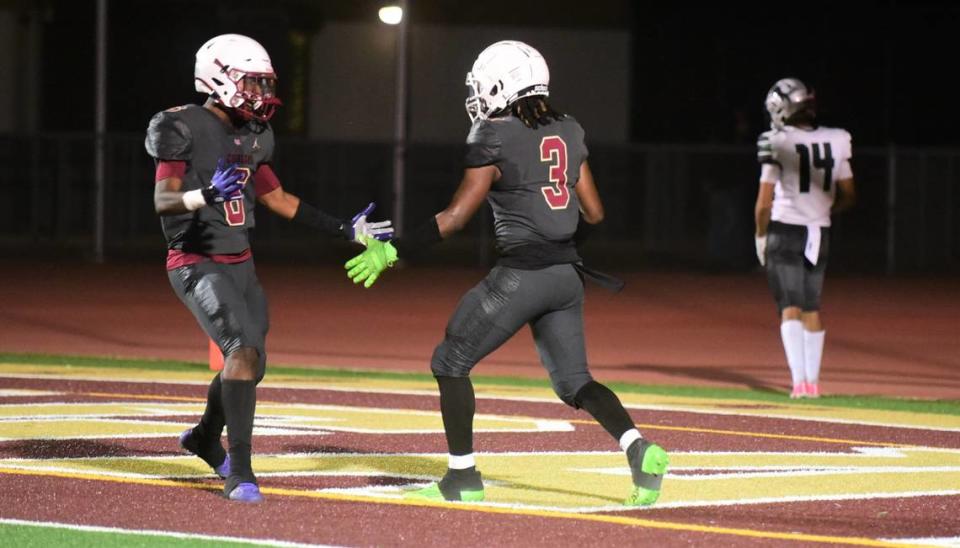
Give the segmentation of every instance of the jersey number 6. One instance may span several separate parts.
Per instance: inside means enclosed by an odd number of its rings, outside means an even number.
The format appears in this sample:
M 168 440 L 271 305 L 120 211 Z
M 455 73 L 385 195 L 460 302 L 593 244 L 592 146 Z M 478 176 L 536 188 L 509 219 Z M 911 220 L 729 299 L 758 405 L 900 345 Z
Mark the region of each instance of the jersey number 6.
M 560 136 L 547 136 L 542 139 L 540 146 L 540 162 L 550 162 L 548 174 L 549 180 L 554 185 L 540 187 L 549 207 L 554 210 L 567 208 L 570 200 L 569 190 L 567 186 L 567 145 Z
M 244 198 L 242 192 L 241 193 L 224 201 L 223 204 L 226 222 L 230 226 L 245 226 L 245 215 Z M 235 170 L 243 174 L 238 181 L 241 185 L 245 187 L 251 175 L 251 168 L 243 167 L 236 167 Z

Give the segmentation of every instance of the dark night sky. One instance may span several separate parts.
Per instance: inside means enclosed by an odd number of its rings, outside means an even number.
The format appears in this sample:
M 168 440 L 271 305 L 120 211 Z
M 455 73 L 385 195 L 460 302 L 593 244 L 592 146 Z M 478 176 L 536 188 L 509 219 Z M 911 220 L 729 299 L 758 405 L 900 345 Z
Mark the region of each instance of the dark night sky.
M 797 76 L 816 88 L 824 123 L 848 127 L 861 144 L 957 145 L 959 140 L 952 129 L 956 99 L 944 82 L 951 79 L 960 21 L 960 6 L 947 2 L 834 2 L 814 0 L 796 3 L 735 2 L 703 8 L 608 0 L 551 2 L 547 13 L 540 2 L 430 2 L 413 0 L 415 22 L 458 24 L 610 28 L 632 32 L 633 42 L 631 137 L 639 142 L 751 142 L 763 125 L 761 105 L 766 89 L 781 76 Z M 139 131 L 159 105 L 182 103 L 182 90 L 172 92 L 173 84 L 191 86 L 192 65 L 181 60 L 191 59 L 198 44 L 218 32 L 247 32 L 262 37 L 282 74 L 289 59 L 270 43 L 283 44 L 288 29 L 316 29 L 329 19 L 368 19 L 380 3 L 367 0 L 346 2 L 271 1 L 115 1 L 111 1 L 110 68 L 110 130 Z M 42 130 L 87 130 L 93 126 L 93 1 L 48 0 L 44 30 Z M 735 128 L 739 115 L 748 128 L 739 134 Z

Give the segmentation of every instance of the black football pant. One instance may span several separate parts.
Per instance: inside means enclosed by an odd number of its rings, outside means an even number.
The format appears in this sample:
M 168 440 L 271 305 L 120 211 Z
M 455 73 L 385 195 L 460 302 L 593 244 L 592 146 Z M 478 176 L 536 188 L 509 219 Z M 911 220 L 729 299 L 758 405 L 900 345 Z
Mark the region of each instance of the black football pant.
M 259 357 L 255 383 L 214 379 L 208 391 L 207 406 L 195 433 L 207 438 L 200 443 L 210 443 L 219 439 L 225 423 L 230 425 L 228 436 L 230 447 L 232 476 L 237 476 L 243 481 L 255 481 L 250 464 L 251 439 L 255 402 L 254 388 L 243 384 L 257 384 L 264 376 L 266 363 L 265 340 L 269 327 L 266 297 L 256 276 L 253 259 L 237 264 L 221 264 L 208 261 L 182 267 L 168 272 L 168 277 L 175 292 L 193 314 L 206 334 L 215 341 L 225 356 L 242 347 L 256 348 Z M 229 384 L 226 391 L 220 387 L 224 384 Z
M 499 266 L 491 270 L 487 277 L 465 294 L 447 325 L 443 342 L 436 348 L 431 361 L 431 369 L 435 377 L 467 377 L 478 362 L 504 343 L 525 325 L 529 325 L 542 363 L 549 375 L 554 391 L 566 404 L 573 405 L 577 392 L 592 379 L 587 367 L 582 314 L 584 291 L 582 279 L 572 265 L 564 264 L 536 270 L 524 270 Z

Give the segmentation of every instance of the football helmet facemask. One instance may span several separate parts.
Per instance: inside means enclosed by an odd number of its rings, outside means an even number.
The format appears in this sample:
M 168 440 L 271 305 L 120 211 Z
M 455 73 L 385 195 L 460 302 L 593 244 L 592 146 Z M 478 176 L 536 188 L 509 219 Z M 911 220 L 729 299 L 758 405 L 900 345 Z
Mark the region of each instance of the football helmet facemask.
M 549 70 L 543 57 L 536 49 L 522 42 L 509 40 L 495 43 L 488 47 L 480 53 L 466 77 L 467 97 L 465 105 L 470 120 L 485 119 L 507 107 L 518 99 L 533 95 L 548 96 Z
M 775 83 L 767 93 L 764 104 L 770 117 L 772 127 L 776 129 L 782 129 L 792 116 L 804 110 L 808 110 L 812 114 L 815 107 L 815 95 L 813 90 L 809 88 L 801 81 L 795 78 L 783 78 Z
M 277 107 L 282 104 L 276 94 L 276 76 L 268 53 L 258 42 L 249 37 L 237 34 L 223 34 L 209 40 L 196 52 L 195 85 L 197 91 L 212 96 L 217 103 L 236 112 L 243 118 L 266 122 L 272 117 Z

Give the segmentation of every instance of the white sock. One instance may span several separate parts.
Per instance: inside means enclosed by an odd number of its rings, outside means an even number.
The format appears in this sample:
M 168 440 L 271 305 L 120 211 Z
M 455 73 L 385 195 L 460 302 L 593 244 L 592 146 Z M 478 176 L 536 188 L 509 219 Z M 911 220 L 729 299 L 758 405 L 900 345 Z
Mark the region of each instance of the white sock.
M 456 470 L 461 470 L 470 468 L 475 466 L 474 454 L 470 454 L 461 456 L 455 455 L 448 455 L 448 468 Z
M 623 451 L 627 450 L 633 442 L 639 439 L 642 439 L 642 436 L 636 428 L 632 428 L 624 433 L 620 438 L 619 443 Z
M 805 372 L 807 381 L 814 384 L 818 383 L 820 369 L 825 338 L 825 331 L 814 332 L 805 330 L 803 333 L 804 345 L 804 354 Z
M 781 323 L 781 335 L 786 357 L 792 376 L 792 382 L 795 387 L 806 380 L 804 350 L 804 332 L 801 320 L 786 320 Z

